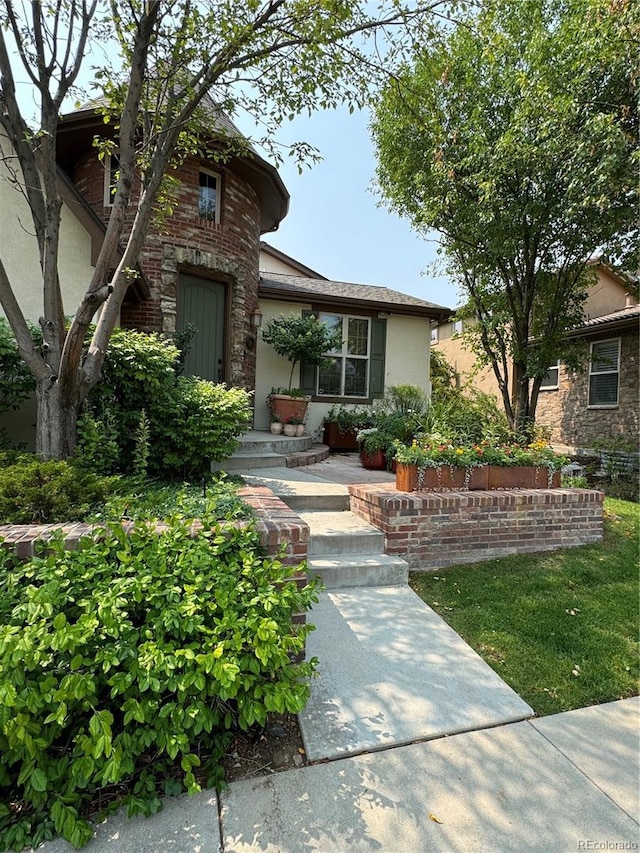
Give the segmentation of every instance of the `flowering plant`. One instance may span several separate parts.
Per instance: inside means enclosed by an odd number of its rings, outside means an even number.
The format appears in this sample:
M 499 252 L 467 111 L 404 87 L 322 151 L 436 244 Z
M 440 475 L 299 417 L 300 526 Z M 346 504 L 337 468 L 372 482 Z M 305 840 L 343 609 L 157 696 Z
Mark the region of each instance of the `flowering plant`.
M 391 445 L 391 439 L 387 434 L 376 427 L 372 427 L 359 430 L 356 436 L 361 451 L 371 454 L 381 450 L 385 451 Z
M 420 468 L 438 468 L 444 466 L 452 466 L 470 468 L 486 465 L 507 466 L 523 466 L 546 467 L 553 471 L 561 469 L 567 462 L 567 458 L 557 455 L 545 441 L 535 441 L 529 445 L 507 444 L 496 446 L 485 440 L 477 444 L 467 445 L 451 443 L 438 437 L 427 436 L 421 439 L 414 439 L 411 445 L 395 442 L 395 457 L 398 462 L 416 465 Z

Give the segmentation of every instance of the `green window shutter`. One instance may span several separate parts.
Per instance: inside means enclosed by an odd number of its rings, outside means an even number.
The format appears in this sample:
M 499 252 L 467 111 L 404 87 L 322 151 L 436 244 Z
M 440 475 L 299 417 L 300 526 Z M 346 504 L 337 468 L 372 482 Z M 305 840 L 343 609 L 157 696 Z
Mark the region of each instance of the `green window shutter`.
M 318 368 L 314 365 L 303 363 L 300 364 L 300 386 L 304 393 L 311 396 L 315 395 L 317 386 Z M 317 312 L 309 310 L 303 310 L 302 317 L 317 316 Z
M 371 319 L 371 346 L 369 376 L 369 395 L 373 398 L 381 398 L 384 392 L 385 362 L 386 338 L 386 320 L 380 319 Z

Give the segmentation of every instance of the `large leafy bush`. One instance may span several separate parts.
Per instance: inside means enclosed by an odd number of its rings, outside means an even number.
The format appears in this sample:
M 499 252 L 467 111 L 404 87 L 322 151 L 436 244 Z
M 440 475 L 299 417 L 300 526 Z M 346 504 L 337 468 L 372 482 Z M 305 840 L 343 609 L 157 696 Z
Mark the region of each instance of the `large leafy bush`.
M 87 403 L 87 410 L 79 425 L 79 454 L 81 459 L 105 473 L 133 471 L 140 456 L 144 455 L 146 472 L 155 476 L 183 478 L 198 476 L 209 470 L 211 461 L 219 461 L 231 455 L 237 445 L 237 437 L 245 431 L 251 419 L 250 396 L 246 390 L 218 385 L 198 378 L 181 376 L 181 352 L 175 344 L 159 335 L 117 328 L 113 333 L 103 369 L 103 381 L 93 390 Z M 147 447 L 140 446 L 141 423 L 145 425 Z
M 310 626 L 293 625 L 293 616 L 308 609 L 315 598 L 313 585 L 300 590 L 280 561 L 259 555 L 257 534 L 251 526 L 210 529 L 193 536 L 188 522 L 173 520 L 161 535 L 143 524 L 127 535 L 119 524 L 108 525 L 100 541 L 84 540 L 77 551 L 67 552 L 60 541 L 54 541 L 48 554 L 21 565 L 0 551 L 0 849 L 35 845 L 56 833 L 80 847 L 92 836 L 86 817 L 100 796 L 107 798 L 124 791 L 129 814 L 158 810 L 161 795 L 219 782 L 218 760 L 230 728 L 264 724 L 268 711 L 298 712 L 305 704 L 315 662 L 295 663 Z

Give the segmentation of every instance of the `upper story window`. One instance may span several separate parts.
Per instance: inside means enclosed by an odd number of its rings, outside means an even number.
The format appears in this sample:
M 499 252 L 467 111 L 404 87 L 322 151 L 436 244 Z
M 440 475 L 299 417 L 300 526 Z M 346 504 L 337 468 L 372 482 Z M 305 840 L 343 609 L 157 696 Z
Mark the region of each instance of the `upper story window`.
M 317 390 L 318 396 L 367 397 L 369 393 L 370 332 L 370 322 L 368 318 L 327 314 L 321 313 L 318 318 L 331 329 L 337 329 L 343 341 L 342 348 L 327 354 L 330 360 L 329 365 L 318 369 Z
M 220 218 L 220 176 L 216 173 L 205 171 L 200 171 L 199 176 L 199 184 L 198 215 L 202 218 L 219 224 Z
M 439 326 L 436 325 L 431 327 L 430 333 L 430 337 L 431 343 L 437 343 L 439 339 Z
M 463 330 L 463 321 L 461 320 L 455 320 L 453 324 L 453 333 L 456 334 L 461 334 Z
M 588 406 L 593 407 L 614 407 L 618 405 L 619 372 L 620 358 L 620 338 L 592 342 L 589 372 L 589 397 Z
M 119 175 L 120 164 L 118 152 L 116 151 L 105 155 L 104 162 L 105 166 L 104 197 L 104 207 L 112 207 L 117 187 L 117 182 Z
M 560 363 L 559 359 L 555 364 L 551 365 L 541 383 L 540 390 L 556 390 L 559 386 L 559 369 Z

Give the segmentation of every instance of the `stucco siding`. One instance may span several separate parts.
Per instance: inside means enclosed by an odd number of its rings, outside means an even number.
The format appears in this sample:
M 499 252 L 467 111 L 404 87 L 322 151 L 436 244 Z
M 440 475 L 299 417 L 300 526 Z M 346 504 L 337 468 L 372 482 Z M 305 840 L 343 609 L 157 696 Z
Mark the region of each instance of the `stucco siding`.
M 393 315 L 387 319 L 385 370 L 385 387 L 397 384 L 414 384 L 428 392 L 429 386 L 429 341 L 430 327 L 429 320 Z M 290 362 L 274 353 L 273 347 L 266 345 L 259 333 L 257 347 L 257 370 L 256 375 L 254 428 L 266 430 L 269 426 L 269 412 L 265 400 L 272 387 L 289 386 Z M 300 314 L 304 310 L 311 310 L 311 304 L 295 303 L 263 299 L 259 305 L 263 315 L 263 329 L 273 319 L 282 315 Z M 319 438 L 322 430 L 323 418 L 334 403 L 315 400 L 310 404 L 306 427 L 309 433 Z M 293 386 L 298 387 L 300 383 L 299 367 L 297 367 L 293 379 Z M 354 406 L 360 402 L 354 399 Z
M 26 318 L 35 324 L 43 312 L 42 277 L 38 256 L 38 250 L 29 208 L 25 198 L 9 181 L 9 173 L 0 147 L 0 254 L 20 306 Z M 75 313 L 79 300 L 86 291 L 92 274 L 90 236 L 66 205 L 63 205 L 61 219 L 60 251 L 59 272 L 65 313 L 69 315 Z

